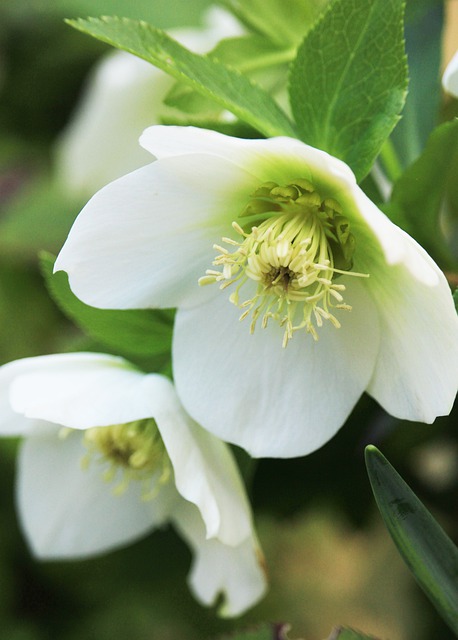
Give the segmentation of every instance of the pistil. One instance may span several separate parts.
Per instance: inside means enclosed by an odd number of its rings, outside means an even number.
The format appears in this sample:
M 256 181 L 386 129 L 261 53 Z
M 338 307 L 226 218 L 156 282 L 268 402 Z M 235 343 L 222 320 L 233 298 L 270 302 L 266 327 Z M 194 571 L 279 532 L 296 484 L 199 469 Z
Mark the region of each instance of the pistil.
M 239 219 L 241 223 L 234 221 L 232 226 L 241 239 L 223 238 L 222 242 L 229 248 L 218 245 L 213 246 L 219 253 L 213 262 L 214 269 L 209 269 L 199 281 L 201 285 L 219 282 L 221 290 L 236 285 L 229 298 L 232 303 L 243 310 L 240 321 L 251 315 L 250 332 L 253 333 L 259 320 L 264 329 L 271 319 L 284 328 L 283 345 L 285 348 L 295 332 L 303 329 L 318 341 L 318 328 L 323 327 L 323 321 L 328 321 L 337 329 L 341 323 L 334 314 L 334 310 L 350 311 L 352 307 L 344 302 L 345 285 L 338 281 L 341 275 L 368 277 L 352 271 L 355 240 L 351 233 L 349 221 L 344 217 L 340 204 L 334 199 L 323 199 L 308 180 L 298 180 L 282 187 L 274 183 L 266 183 L 256 190 Z M 249 280 L 257 284 L 255 294 L 243 300 L 242 291 Z

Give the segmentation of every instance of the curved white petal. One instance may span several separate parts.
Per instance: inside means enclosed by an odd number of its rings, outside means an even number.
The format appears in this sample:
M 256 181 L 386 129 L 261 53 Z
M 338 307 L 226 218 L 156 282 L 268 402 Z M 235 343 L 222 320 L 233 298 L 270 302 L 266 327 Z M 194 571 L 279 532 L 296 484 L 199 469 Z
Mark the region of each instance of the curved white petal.
M 55 264 L 55 269 L 68 271 L 70 285 L 74 293 L 88 304 L 108 308 L 173 307 L 195 303 L 213 294 L 208 288 L 199 287 L 198 280 L 211 266 L 215 253 L 212 245 L 230 230 L 235 211 L 241 211 L 246 201 L 245 194 L 253 190 L 253 178 L 227 161 L 209 156 L 197 155 L 191 159 L 185 156 L 155 162 L 108 185 L 94 196 L 79 215 Z
M 223 439 L 243 447 L 253 456 L 292 457 L 308 454 L 326 443 L 343 424 L 371 378 L 379 346 L 379 328 L 376 308 L 361 283 L 346 277 L 345 300 L 354 306 L 351 312 L 340 312 L 341 329 L 336 329 L 328 323 L 319 330 L 320 339 L 317 343 L 307 334 L 298 332 L 285 349 L 281 347 L 283 331 L 275 322 L 264 329 L 257 327 L 252 336 L 249 331 L 249 320 L 238 322 L 240 311 L 228 301 L 227 291 L 199 308 L 178 312 L 174 334 L 173 361 L 177 391 L 186 409 L 202 426 Z
M 437 284 L 437 278 L 434 270 L 418 251 L 412 249 L 410 238 L 387 218 L 370 200 L 358 186 L 353 173 L 347 165 L 327 153 L 290 138 L 281 137 L 264 140 L 249 140 L 233 138 L 216 132 L 191 128 L 154 126 L 146 130 L 141 137 L 141 144 L 158 158 L 166 158 L 204 153 L 217 158 L 224 158 L 252 174 L 260 183 L 272 180 L 284 185 L 299 177 L 311 180 L 323 199 L 330 196 L 340 202 L 344 213 L 350 220 L 353 233 L 357 240 L 357 252 L 355 256 L 355 269 L 361 268 L 371 273 L 371 258 L 378 256 L 390 264 L 404 263 L 417 278 L 427 284 Z
M 172 384 L 164 384 L 153 414 L 173 467 L 177 489 L 184 498 L 197 506 L 205 525 L 207 538 L 217 538 L 224 543 L 233 546 L 238 544 L 248 536 L 251 530 L 251 516 L 244 488 L 235 463 L 227 446 L 196 424 L 182 408 Z
M 458 51 L 456 51 L 453 57 L 447 66 L 443 75 L 442 80 L 442 84 L 445 91 L 453 96 L 458 97 Z
M 196 425 L 182 408 L 172 384 L 167 378 L 156 374 L 145 374 L 134 369 L 123 359 L 101 354 L 81 353 L 52 355 L 18 361 L 20 370 L 11 386 L 11 402 L 23 422 L 32 423 L 27 418 L 37 418 L 75 429 L 121 424 L 150 417 L 155 418 L 174 470 L 176 486 L 183 497 L 197 505 L 206 525 L 208 537 L 216 537 L 228 544 L 237 544 L 248 535 L 251 525 L 250 513 L 243 486 L 231 454 L 225 445 Z
M 266 577 L 263 568 L 262 553 L 253 534 L 236 547 L 230 547 L 214 539 L 209 540 L 205 538 L 205 529 L 196 509 L 188 503 L 181 502 L 173 515 L 175 525 L 194 550 L 195 555 L 188 580 L 195 597 L 205 605 L 212 605 L 220 593 L 224 596 L 224 601 L 218 612 L 222 617 L 238 616 L 257 603 L 266 591 Z
M 44 420 L 75 429 L 114 425 L 152 417 L 154 408 L 153 400 L 167 384 L 167 380 L 160 375 L 152 374 L 147 375 L 135 369 L 123 359 L 103 354 L 82 353 L 43 356 L 23 360 L 22 371 L 15 378 L 11 385 L 10 398 L 14 410 L 28 418 L 34 418 Z
M 138 138 L 145 127 L 158 120 L 163 99 L 173 83 L 173 79 L 143 60 L 124 52 L 116 51 L 103 58 L 91 75 L 83 98 L 73 119 L 60 138 L 56 151 L 56 166 L 59 177 L 67 188 L 82 196 L 90 195 L 112 180 L 151 161 L 151 157 L 138 145 Z
M 351 220 L 351 227 L 357 243 L 354 258 L 355 270 L 364 272 L 374 276 L 385 271 L 388 265 L 402 264 L 411 274 L 415 279 L 429 286 L 434 286 L 439 283 L 440 271 L 425 251 L 406 233 L 390 221 L 371 201 L 357 185 L 349 186 L 336 194 L 336 198 L 340 201 L 346 213 Z
M 208 51 L 212 48 L 222 39 L 243 35 L 246 31 L 243 26 L 236 18 L 233 14 L 218 6 L 211 6 L 203 13 L 203 22 L 204 30 L 198 30 L 199 40 L 189 38 L 195 38 L 197 30 L 185 29 L 181 29 L 171 30 L 171 34 L 180 42 L 193 51 L 198 53 Z
M 175 81 L 169 75 L 143 60 L 126 52 L 114 51 L 103 57 L 94 68 L 89 78 L 82 98 L 71 121 L 59 139 L 56 151 L 56 167 L 58 175 L 67 189 L 82 195 L 91 195 L 107 183 L 151 161 L 150 157 L 138 143 L 139 136 L 146 127 L 158 122 L 166 115 L 177 113 L 162 102 Z M 229 13 L 215 6 L 204 14 L 204 28 L 187 28 L 171 30 L 170 34 L 192 51 L 202 53 L 209 50 L 222 38 L 241 34 L 243 30 L 239 22 Z
M 93 462 L 86 471 L 81 468 L 81 459 L 87 451 L 82 443 L 82 434 L 77 432 L 70 433 L 63 439 L 58 436 L 56 427 L 39 430 L 23 443 L 19 458 L 17 497 L 21 522 L 29 544 L 36 556 L 43 558 L 77 558 L 89 556 L 114 549 L 136 540 L 161 524 L 169 515 L 178 496 L 171 487 L 165 487 L 154 500 L 142 501 L 142 483 L 131 481 L 125 493 L 119 496 L 113 494 L 114 484 L 106 483 L 102 478 L 104 467 Z
M 335 187 L 335 180 L 356 184 L 354 175 L 346 164 L 325 152 L 305 144 L 298 140 L 286 137 L 278 137 L 267 139 L 248 139 L 236 138 L 213 131 L 191 127 L 153 126 L 144 131 L 140 139 L 142 146 L 159 159 L 188 155 L 203 154 L 218 158 L 222 158 L 242 168 L 257 178 L 256 186 L 265 181 L 276 181 L 280 184 L 286 184 L 297 178 L 309 178 L 323 191 L 323 198 L 332 195 L 326 191 L 326 184 Z
M 23 372 L 29 371 L 29 367 L 34 367 L 31 363 L 34 359 L 21 359 L 6 364 L 0 367 L 0 436 L 13 436 L 26 435 L 30 430 L 32 426 L 32 421 L 12 409 L 10 393 L 12 382 Z M 39 364 L 35 367 L 39 370 Z
M 447 282 L 438 268 L 422 249 L 411 239 L 412 251 L 419 251 L 435 270 L 438 282 L 437 286 L 428 286 L 414 278 L 403 264 L 378 273 L 370 280 L 370 289 L 378 307 L 381 326 L 380 350 L 373 377 L 367 390 L 389 413 L 400 418 L 431 423 L 437 416 L 448 414 L 451 410 L 458 387 L 458 319 Z

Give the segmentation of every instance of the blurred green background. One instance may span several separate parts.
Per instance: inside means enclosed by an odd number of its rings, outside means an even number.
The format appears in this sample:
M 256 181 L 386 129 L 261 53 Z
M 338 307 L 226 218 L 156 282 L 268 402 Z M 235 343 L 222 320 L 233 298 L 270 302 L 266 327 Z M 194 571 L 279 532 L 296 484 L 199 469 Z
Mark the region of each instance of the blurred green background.
M 172 530 L 163 530 L 126 549 L 92 560 L 76 562 L 35 562 L 25 546 L 14 510 L 14 471 L 17 442 L 6 440 L 0 441 L 0 637 L 9 640 L 122 640 L 172 640 L 209 638 L 262 621 L 291 622 L 291 638 L 325 639 L 335 624 L 346 624 L 390 640 L 446 640 L 452 636 L 415 584 L 398 555 L 375 508 L 365 470 L 363 455 L 365 443 L 377 444 L 456 541 L 458 537 L 458 496 L 456 412 L 430 426 L 401 423 L 388 416 L 367 397 L 362 399 L 345 428 L 329 444 L 307 458 L 285 461 L 263 460 L 250 475 L 249 482 L 259 535 L 269 567 L 271 590 L 264 601 L 239 621 L 224 621 L 195 603 L 187 588 L 186 577 L 191 557 L 187 548 Z M 74 109 L 89 69 L 107 47 L 67 27 L 62 18 L 92 15 L 120 15 L 147 20 L 160 27 L 198 24 L 206 0 L 2 0 L 0 14 L 0 361 L 76 348 L 94 348 L 57 310 L 44 288 L 36 257 L 41 248 L 57 252 L 82 204 L 61 193 L 52 180 L 53 143 Z

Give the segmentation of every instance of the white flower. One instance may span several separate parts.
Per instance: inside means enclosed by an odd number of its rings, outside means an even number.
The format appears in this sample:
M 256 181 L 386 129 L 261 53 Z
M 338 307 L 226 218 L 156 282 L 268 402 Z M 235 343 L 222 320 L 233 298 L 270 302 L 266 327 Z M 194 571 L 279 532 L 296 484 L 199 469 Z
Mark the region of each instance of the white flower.
M 442 80 L 442 84 L 445 91 L 450 94 L 458 98 L 458 51 L 456 51 L 453 57 L 447 66 L 443 75 Z
M 250 510 L 239 474 L 228 447 L 196 424 L 184 411 L 169 380 L 157 374 L 143 374 L 120 358 L 100 354 L 83 353 L 45 356 L 14 361 L 0 368 L 0 434 L 24 436 L 19 458 L 17 494 L 18 508 L 24 532 L 34 553 L 41 558 L 80 558 L 110 550 L 131 542 L 171 520 L 194 550 L 195 556 L 189 579 L 194 595 L 204 604 L 211 605 L 220 592 L 226 599 L 219 613 L 229 616 L 238 615 L 257 601 L 265 592 L 265 577 L 260 565 L 261 555 L 252 525 Z
M 197 422 L 224 440 L 241 445 L 254 456 L 290 457 L 307 454 L 324 444 L 342 426 L 364 389 L 395 417 L 430 422 L 451 410 L 458 383 L 458 321 L 447 282 L 436 264 L 413 239 L 397 227 L 366 197 L 346 164 L 295 139 L 242 140 L 203 130 L 158 126 L 146 130 L 140 141 L 158 160 L 108 185 L 93 197 L 78 217 L 54 267 L 68 272 L 73 292 L 89 304 L 105 308 L 177 307 L 173 348 L 173 364 L 176 387 L 183 404 Z
M 95 66 L 74 116 L 59 139 L 56 150 L 56 170 L 60 180 L 67 190 L 87 198 L 110 181 L 150 161 L 150 157 L 138 144 L 138 139 L 145 127 L 161 122 L 161 117 L 178 112 L 164 105 L 163 101 L 175 81 L 169 75 L 137 57 L 122 51 L 114 51 L 106 55 Z M 194 52 L 203 53 L 213 48 L 220 39 L 241 34 L 242 27 L 231 14 L 218 7 L 213 7 L 204 14 L 204 26 L 200 28 L 184 28 L 171 30 L 170 35 Z

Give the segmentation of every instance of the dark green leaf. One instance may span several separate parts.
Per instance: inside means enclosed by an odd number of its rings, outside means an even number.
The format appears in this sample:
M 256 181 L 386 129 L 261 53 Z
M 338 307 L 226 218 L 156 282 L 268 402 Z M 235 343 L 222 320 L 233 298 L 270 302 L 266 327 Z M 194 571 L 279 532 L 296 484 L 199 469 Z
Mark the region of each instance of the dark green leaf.
M 391 211 L 396 221 L 395 215 L 401 216 L 400 221 L 403 227 L 412 235 L 431 253 L 437 258 L 450 263 L 451 257 L 438 223 L 439 213 L 453 165 L 450 160 L 458 146 L 458 119 L 441 125 L 432 133 L 422 154 L 405 172 L 394 186 L 390 206 L 394 207 Z
M 458 290 L 457 288 L 454 292 L 453 297 L 455 305 L 455 307 L 458 314 Z
M 425 14 L 427 14 L 429 10 L 444 4 L 444 0 L 407 0 L 406 5 L 406 23 L 412 23 L 417 22 L 424 18 Z
M 348 163 L 360 180 L 368 173 L 384 142 L 398 121 L 406 97 L 407 71 L 403 35 L 403 12 L 404 4 L 402 0 L 334 0 L 322 17 L 307 34 L 292 66 L 290 85 L 291 104 L 301 138 L 310 145 L 323 149 Z
M 212 99 L 225 109 L 231 111 L 242 120 L 250 124 L 266 136 L 284 135 L 295 136 L 293 126 L 286 115 L 269 95 L 240 73 L 211 58 L 192 53 L 162 31 L 157 29 L 146 23 L 125 19 L 105 17 L 99 19 L 95 18 L 72 20 L 68 23 L 79 30 L 116 47 L 127 51 L 142 58 L 173 76 L 178 80 L 187 84 L 206 97 Z
M 44 252 L 41 257 L 41 266 L 50 294 L 60 308 L 71 320 L 91 337 L 120 355 L 126 356 L 149 357 L 168 352 L 171 348 L 172 328 L 172 313 L 167 311 L 147 310 L 108 310 L 94 308 L 80 301 L 71 291 L 68 284 L 67 274 L 60 272 L 53 275 L 54 257 Z
M 445 621 L 454 632 L 458 634 L 458 550 L 429 512 L 399 475 L 379 451 L 372 445 L 366 448 L 366 464 L 371 484 L 378 507 L 388 529 L 399 551 L 419 584 Z
M 28 265 L 7 263 L 8 261 L 0 260 L 0 324 L 2 328 L 2 337 L 0 343 L 0 363 L 19 358 L 40 354 L 47 350 L 55 349 L 56 336 L 62 331 L 62 320 L 48 296 L 39 273 Z

